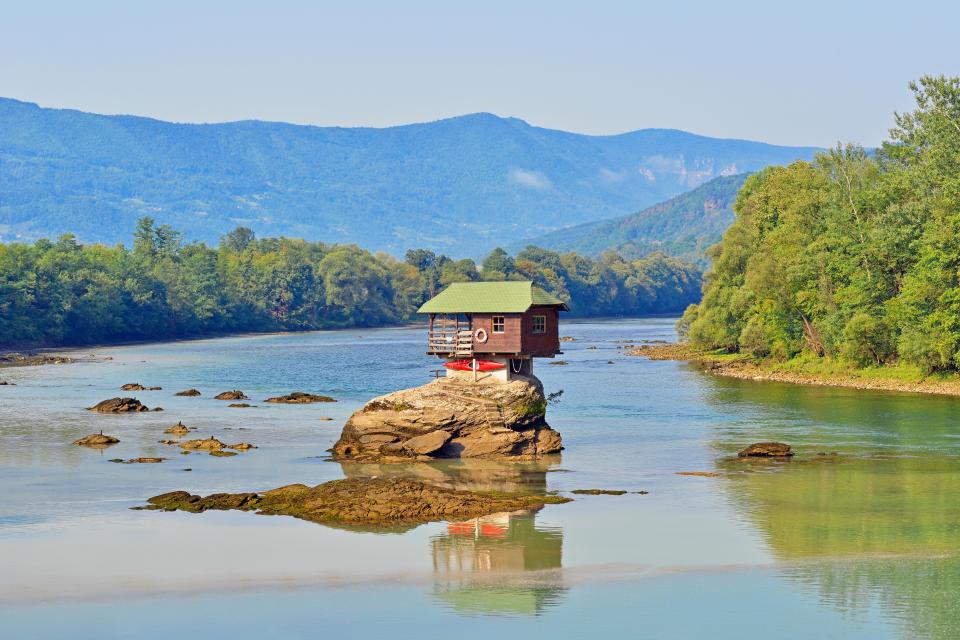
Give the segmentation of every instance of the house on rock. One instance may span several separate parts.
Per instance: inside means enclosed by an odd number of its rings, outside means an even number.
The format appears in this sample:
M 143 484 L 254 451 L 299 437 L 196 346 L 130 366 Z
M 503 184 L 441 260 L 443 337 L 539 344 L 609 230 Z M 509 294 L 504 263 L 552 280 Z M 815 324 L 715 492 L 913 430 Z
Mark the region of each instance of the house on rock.
M 563 301 L 527 281 L 453 283 L 421 306 L 417 313 L 429 315 L 427 354 L 443 358 L 448 377 L 498 380 L 506 383 L 516 376 L 533 376 L 533 357 L 551 358 L 561 353 L 559 335 L 559 313 L 569 309 Z

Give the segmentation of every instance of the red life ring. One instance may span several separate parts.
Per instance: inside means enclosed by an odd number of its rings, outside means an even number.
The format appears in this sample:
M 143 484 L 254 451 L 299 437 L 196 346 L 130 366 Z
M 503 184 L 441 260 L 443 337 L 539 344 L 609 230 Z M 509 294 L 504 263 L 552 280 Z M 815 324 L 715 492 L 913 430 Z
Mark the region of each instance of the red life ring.
M 481 344 L 487 342 L 488 338 L 487 332 L 482 328 L 478 328 L 475 332 L 474 336 L 476 341 Z

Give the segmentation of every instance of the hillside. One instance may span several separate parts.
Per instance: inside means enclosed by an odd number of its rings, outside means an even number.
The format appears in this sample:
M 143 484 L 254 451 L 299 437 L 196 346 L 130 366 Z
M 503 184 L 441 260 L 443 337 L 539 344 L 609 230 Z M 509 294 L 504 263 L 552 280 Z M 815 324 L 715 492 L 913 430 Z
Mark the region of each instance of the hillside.
M 179 124 L 132 116 L 110 116 L 47 108 L 10 99 L 0 99 L 0 240 L 28 240 L 70 231 L 83 240 L 127 241 L 139 216 L 149 215 L 184 232 L 186 238 L 211 241 L 238 225 L 250 226 L 258 235 L 289 235 L 330 242 L 358 242 L 371 249 L 399 253 L 410 247 L 423 247 L 476 257 L 506 238 L 527 238 L 570 225 L 621 215 L 679 194 L 720 175 L 747 172 L 812 156 L 815 149 L 780 147 L 755 142 L 708 138 L 674 130 L 643 130 L 612 136 L 590 136 L 534 127 L 518 119 L 476 114 L 428 123 L 385 128 L 326 128 L 254 121 L 213 124 Z
M 733 204 L 738 191 L 746 179 L 746 173 L 716 178 L 692 190 L 631 215 L 573 226 L 530 239 L 511 248 L 531 244 L 560 252 L 571 251 L 595 257 L 607 249 L 615 250 L 628 258 L 638 258 L 660 251 L 706 268 L 705 250 L 720 240 L 723 233 L 734 220 Z

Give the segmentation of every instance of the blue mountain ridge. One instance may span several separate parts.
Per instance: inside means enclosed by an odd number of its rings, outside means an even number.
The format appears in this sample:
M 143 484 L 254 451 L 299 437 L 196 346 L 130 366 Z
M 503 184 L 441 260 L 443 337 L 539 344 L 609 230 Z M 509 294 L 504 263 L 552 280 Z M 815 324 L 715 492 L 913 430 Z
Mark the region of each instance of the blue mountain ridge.
M 534 237 L 572 225 L 625 215 L 694 188 L 713 178 L 811 158 L 818 148 L 786 147 L 748 141 L 711 138 L 670 129 L 645 129 L 617 135 L 593 136 L 535 127 L 519 119 L 479 113 L 430 122 L 383 128 L 320 127 L 261 121 L 243 121 L 214 124 L 181 124 L 134 116 L 93 114 L 74 110 L 43 108 L 31 103 L 0 97 L 0 241 L 29 240 L 70 232 L 85 241 L 129 242 L 136 220 L 146 214 L 183 232 L 186 239 L 213 242 L 236 226 L 249 226 L 259 235 L 283 235 L 330 242 L 352 243 L 397 254 L 414 247 L 430 248 L 456 256 L 478 256 L 495 246 Z

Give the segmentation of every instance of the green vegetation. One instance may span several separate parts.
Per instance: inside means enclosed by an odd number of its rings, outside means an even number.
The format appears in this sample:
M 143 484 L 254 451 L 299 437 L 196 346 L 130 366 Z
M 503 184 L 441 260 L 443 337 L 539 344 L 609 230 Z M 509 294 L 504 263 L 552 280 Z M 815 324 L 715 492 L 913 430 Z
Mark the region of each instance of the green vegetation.
M 547 408 L 547 401 L 544 399 L 539 399 L 537 400 L 531 400 L 517 406 L 516 411 L 517 415 L 521 417 L 540 416 L 544 416 Z
M 781 363 L 794 360 L 809 371 L 811 360 L 827 367 L 896 367 L 897 374 L 955 372 L 960 366 L 960 78 L 927 77 L 911 85 L 918 107 L 911 113 L 897 115 L 891 137 L 873 157 L 857 146 L 838 147 L 815 160 L 767 169 L 747 179 L 734 204 L 737 218 L 718 245 L 709 251 L 714 263 L 706 276 L 702 302 L 687 309 L 679 329 L 697 347 L 750 355 L 756 359 Z
M 733 206 L 737 193 L 747 178 L 746 174 L 719 177 L 689 191 L 631 215 L 582 224 L 555 231 L 533 239 L 531 243 L 559 251 L 572 251 L 589 256 L 597 256 L 608 250 L 613 250 L 627 258 L 640 258 L 659 251 L 706 268 L 709 263 L 705 250 L 721 239 L 722 235 L 734 220 Z
M 0 244 L 0 344 L 7 347 L 74 345 L 133 340 L 150 340 L 246 331 L 301 330 L 380 325 L 412 321 L 420 304 L 451 282 L 482 279 L 473 260 L 456 260 L 424 250 L 409 251 L 403 262 L 384 254 L 373 254 L 354 245 L 330 245 L 283 238 L 257 239 L 251 230 L 240 227 L 224 236 L 215 250 L 201 243 L 183 243 L 176 230 L 143 217 L 137 225 L 132 251 L 123 246 L 82 245 L 70 234 L 55 241 Z M 598 260 L 528 248 L 515 258 L 496 250 L 485 262 L 485 279 L 529 279 L 568 302 L 578 315 L 641 314 L 679 311 L 699 296 L 700 274 L 692 267 L 661 255 L 630 262 L 610 253 Z

